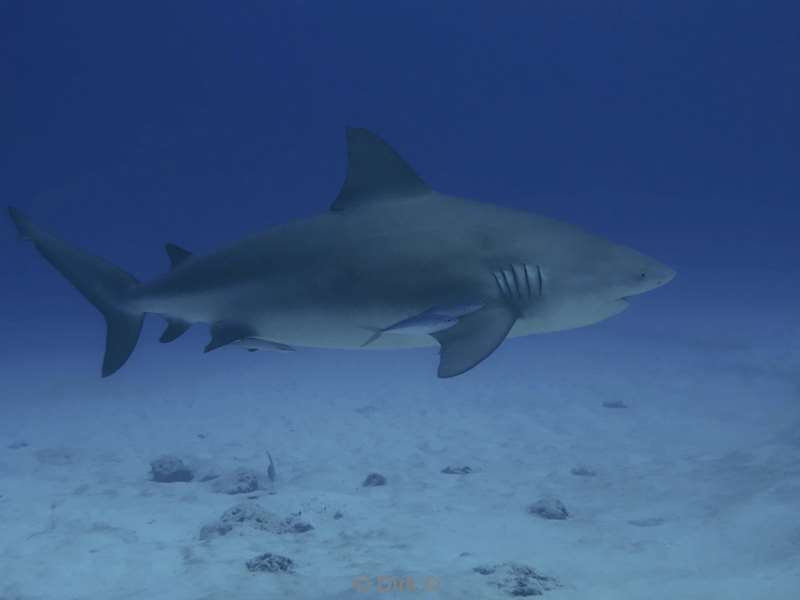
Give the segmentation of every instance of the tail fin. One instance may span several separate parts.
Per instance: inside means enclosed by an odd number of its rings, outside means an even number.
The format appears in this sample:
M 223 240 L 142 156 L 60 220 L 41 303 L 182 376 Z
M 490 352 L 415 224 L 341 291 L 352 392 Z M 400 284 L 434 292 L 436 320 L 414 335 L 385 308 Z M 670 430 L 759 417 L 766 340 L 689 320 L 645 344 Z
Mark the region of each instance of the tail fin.
M 42 256 L 86 297 L 105 317 L 107 328 L 106 347 L 101 376 L 106 377 L 117 371 L 129 358 L 138 340 L 144 317 L 142 313 L 132 312 L 125 307 L 129 290 L 138 283 L 136 279 L 122 270 L 99 258 L 90 255 L 65 243 L 41 230 L 15 208 L 9 208 L 9 214 L 22 238 L 32 242 Z
M 362 343 L 360 347 L 365 347 L 371 344 L 380 338 L 384 332 L 384 330 L 379 328 L 373 328 L 365 327 L 363 328 L 369 330 L 367 331 L 372 331 L 372 335 L 364 342 Z

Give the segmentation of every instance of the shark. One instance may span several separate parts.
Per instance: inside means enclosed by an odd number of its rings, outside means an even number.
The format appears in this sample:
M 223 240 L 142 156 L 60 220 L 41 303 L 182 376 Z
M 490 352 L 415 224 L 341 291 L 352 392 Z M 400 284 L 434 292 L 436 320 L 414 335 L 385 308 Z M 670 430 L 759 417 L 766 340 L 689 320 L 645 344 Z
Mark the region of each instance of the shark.
M 38 252 L 101 312 L 106 322 L 106 346 L 100 375 L 107 377 L 123 367 L 137 344 L 145 315 L 157 315 L 167 322 L 160 342 L 173 342 L 195 324 L 207 325 L 211 334 L 205 352 L 228 346 L 285 351 L 300 347 L 371 350 L 439 346 L 437 375 L 445 379 L 466 373 L 492 354 L 508 338 L 571 329 L 597 323 L 625 311 L 632 297 L 662 287 L 676 276 L 672 268 L 635 250 L 587 232 L 582 228 L 527 211 L 435 192 L 391 145 L 366 128 L 347 128 L 347 169 L 344 183 L 328 210 L 309 218 L 284 223 L 201 257 L 173 243 L 165 245 L 171 269 L 150 281 L 141 282 L 123 270 L 43 230 L 15 207 L 8 211 L 20 237 L 32 243 Z

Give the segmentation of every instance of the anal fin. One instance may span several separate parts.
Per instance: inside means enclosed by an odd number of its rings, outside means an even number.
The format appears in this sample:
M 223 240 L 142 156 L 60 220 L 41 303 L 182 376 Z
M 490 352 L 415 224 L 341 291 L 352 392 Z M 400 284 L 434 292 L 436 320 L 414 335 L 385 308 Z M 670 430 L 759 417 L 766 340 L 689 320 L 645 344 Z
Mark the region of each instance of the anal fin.
M 238 323 L 226 321 L 215 322 L 211 327 L 211 334 L 212 338 L 203 351 L 206 353 L 216 349 L 244 339 L 253 336 L 255 332 L 249 326 Z
M 191 323 L 176 319 L 167 319 L 167 326 L 159 339 L 160 343 L 168 343 L 173 341 L 182 335 L 191 327 Z
M 440 344 L 440 361 L 437 375 L 442 378 L 457 376 L 473 368 L 491 354 L 505 339 L 520 314 L 510 305 L 503 303 L 485 307 L 460 319 L 456 326 L 431 334 Z

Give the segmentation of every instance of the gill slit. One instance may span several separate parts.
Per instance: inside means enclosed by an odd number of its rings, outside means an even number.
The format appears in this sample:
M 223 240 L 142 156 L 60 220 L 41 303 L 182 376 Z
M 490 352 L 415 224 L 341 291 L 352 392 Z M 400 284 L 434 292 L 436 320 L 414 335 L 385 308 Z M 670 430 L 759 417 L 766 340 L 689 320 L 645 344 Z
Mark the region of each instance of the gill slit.
M 538 290 L 538 295 L 542 297 L 543 287 L 543 281 L 541 269 L 540 265 L 535 266 L 537 270 Z
M 518 299 L 521 299 L 521 292 L 520 283 L 518 279 L 515 266 L 511 264 L 511 272 L 514 280 L 516 295 Z
M 505 289 L 504 289 L 499 276 L 497 272 L 492 272 L 492 274 L 495 280 L 501 295 L 501 296 L 505 296 L 507 295 Z
M 530 275 L 526 265 L 523 265 L 522 269 L 525 276 L 526 289 L 527 293 L 527 298 L 530 300 L 532 297 L 532 291 L 530 281 Z
M 507 291 L 507 295 L 510 299 L 513 295 L 510 283 L 507 276 L 506 271 L 505 269 L 501 269 L 501 274 L 505 283 Z

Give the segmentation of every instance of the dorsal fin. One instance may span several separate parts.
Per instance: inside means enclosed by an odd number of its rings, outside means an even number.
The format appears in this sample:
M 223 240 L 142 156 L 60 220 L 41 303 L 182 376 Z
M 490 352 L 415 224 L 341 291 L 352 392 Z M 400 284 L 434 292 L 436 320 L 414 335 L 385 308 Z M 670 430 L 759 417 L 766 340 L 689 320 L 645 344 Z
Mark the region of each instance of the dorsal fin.
M 343 211 L 366 203 L 379 202 L 423 194 L 429 192 L 430 188 L 414 171 L 397 152 L 376 135 L 365 129 L 347 128 L 347 146 L 348 162 L 346 180 L 331 208 L 334 211 Z
M 172 243 L 167 243 L 165 246 L 166 251 L 171 262 L 171 269 L 174 269 L 182 264 L 192 256 L 192 253 Z

